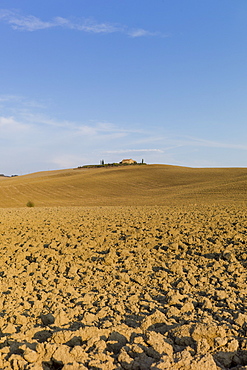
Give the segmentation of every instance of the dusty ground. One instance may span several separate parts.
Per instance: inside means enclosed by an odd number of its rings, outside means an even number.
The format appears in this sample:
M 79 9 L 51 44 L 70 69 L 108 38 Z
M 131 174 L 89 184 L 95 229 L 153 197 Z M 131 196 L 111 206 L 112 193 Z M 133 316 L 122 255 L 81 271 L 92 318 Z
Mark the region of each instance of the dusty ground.
M 38 370 L 61 369 L 66 370 L 99 369 L 154 370 L 175 369 L 186 370 L 247 369 L 247 316 L 246 312 L 247 298 L 246 272 L 247 262 L 247 221 L 245 209 L 239 206 L 194 206 L 178 207 L 93 207 L 0 209 L 0 283 L 1 287 L 0 306 L 0 369 L 32 369 Z

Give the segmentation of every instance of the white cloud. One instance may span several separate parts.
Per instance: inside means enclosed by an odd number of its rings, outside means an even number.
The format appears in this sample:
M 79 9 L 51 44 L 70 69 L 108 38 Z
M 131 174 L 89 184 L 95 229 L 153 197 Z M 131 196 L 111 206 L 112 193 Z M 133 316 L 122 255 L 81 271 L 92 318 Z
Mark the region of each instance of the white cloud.
M 14 17 L 9 20 L 9 22 L 12 26 L 13 29 L 20 30 L 33 31 L 50 28 L 54 26 L 54 23 L 50 22 L 44 22 L 37 18 L 33 16 L 26 16 L 28 17 L 16 18 Z
M 105 33 L 105 34 L 109 33 L 122 32 L 123 28 L 119 26 L 108 23 L 98 23 L 95 21 L 91 19 L 85 19 L 81 21 L 73 23 L 69 22 L 67 23 L 68 27 L 69 28 L 90 33 Z
M 17 12 L 16 12 L 3 9 L 1 10 L 0 11 L 0 19 L 2 19 L 6 22 L 11 25 L 13 29 L 17 30 L 36 31 L 36 30 L 49 28 L 54 26 L 54 22 L 45 22 L 36 17 L 31 15 L 25 16 L 23 16 Z
M 57 27 L 61 27 L 80 31 L 89 33 L 100 34 L 121 33 L 125 34 L 134 38 L 138 37 L 153 36 L 163 36 L 158 32 L 151 32 L 147 30 L 143 29 L 130 29 L 124 25 L 115 24 L 106 22 L 100 23 L 90 18 L 73 19 L 69 19 L 62 17 L 56 17 L 49 21 L 44 21 L 32 15 L 23 15 L 18 12 L 5 9 L 0 9 L 0 20 L 1 20 L 9 24 L 14 30 L 27 31 L 31 32 L 39 30 Z

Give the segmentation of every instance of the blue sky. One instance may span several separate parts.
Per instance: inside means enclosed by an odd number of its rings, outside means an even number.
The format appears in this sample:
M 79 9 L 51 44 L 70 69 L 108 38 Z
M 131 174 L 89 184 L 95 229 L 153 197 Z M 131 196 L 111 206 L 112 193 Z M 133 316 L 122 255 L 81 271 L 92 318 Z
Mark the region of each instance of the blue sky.
M 102 158 L 107 162 L 117 162 L 124 158 L 143 159 L 148 163 L 160 163 L 196 167 L 247 167 L 247 4 L 246 0 L 73 0 L 1 0 L 0 15 L 0 173 L 11 174 L 23 174 L 37 171 L 76 167 L 81 165 L 98 163 Z

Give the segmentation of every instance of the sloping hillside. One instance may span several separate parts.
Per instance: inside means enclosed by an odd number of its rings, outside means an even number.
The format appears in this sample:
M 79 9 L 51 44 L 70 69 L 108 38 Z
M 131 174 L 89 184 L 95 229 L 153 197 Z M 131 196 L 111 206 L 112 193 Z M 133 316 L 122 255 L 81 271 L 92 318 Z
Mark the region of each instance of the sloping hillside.
M 37 206 L 87 206 L 120 205 L 164 205 L 177 204 L 200 203 L 245 202 L 247 198 L 247 168 L 220 168 L 196 169 L 184 167 L 161 165 L 148 165 L 146 166 L 135 166 L 111 168 L 76 169 L 42 172 L 11 178 L 0 178 L 0 207 L 24 207 L 29 199 Z

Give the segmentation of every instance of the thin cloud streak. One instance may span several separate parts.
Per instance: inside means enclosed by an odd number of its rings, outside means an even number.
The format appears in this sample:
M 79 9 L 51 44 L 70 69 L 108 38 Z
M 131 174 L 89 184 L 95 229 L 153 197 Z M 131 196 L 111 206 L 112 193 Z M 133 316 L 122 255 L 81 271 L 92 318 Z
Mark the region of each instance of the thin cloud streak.
M 71 155 L 65 154 L 67 155 L 60 155 L 54 156 L 51 160 L 52 164 L 53 163 L 56 169 L 57 167 L 61 168 L 73 168 L 77 166 L 81 163 L 84 162 L 83 159 L 83 157 L 78 155 Z
M 146 152 L 153 152 L 164 153 L 164 151 L 160 149 L 124 149 L 122 150 L 118 150 L 106 151 L 103 153 L 108 154 L 120 154 L 136 152 L 141 152 L 139 153 Z
M 23 99 L 19 96 L 15 95 L 0 95 L 0 102 L 5 102 L 5 103 L 7 102 L 16 101 L 20 101 Z
M 72 139 L 85 138 L 89 140 L 111 140 L 123 138 L 134 133 L 139 133 L 139 131 L 132 129 L 123 129 L 111 123 L 103 122 L 98 122 L 84 123 L 69 121 L 60 121 L 38 113 L 34 113 L 28 110 L 20 110 L 16 115 L 6 115 L 0 116 L 0 128 L 2 133 L 4 129 L 5 135 L 11 136 L 15 130 L 21 131 L 26 130 L 26 131 L 43 133 L 44 134 L 49 132 L 49 136 L 64 137 Z
M 167 35 L 163 35 L 159 32 L 152 32 L 142 29 L 135 29 L 125 32 L 131 37 L 136 38 L 140 37 L 153 36 L 168 37 Z
M 203 153 L 218 150 L 223 153 L 227 149 L 233 153 L 247 150 L 247 146 L 244 142 L 230 143 L 222 141 L 211 140 L 207 137 L 203 138 L 180 134 L 171 131 L 167 132 L 161 127 L 154 131 L 152 127 L 145 129 L 136 128 L 135 123 L 130 127 L 125 124 L 120 125 L 104 121 L 78 121 L 60 120 L 35 108 L 40 104 L 24 96 L 1 94 L 0 99 L 1 110 L 0 123 L 0 137 L 2 157 L 15 158 L 14 163 L 5 163 L 2 172 L 18 173 L 41 169 L 74 167 L 89 163 L 98 163 L 99 158 L 104 158 L 110 163 L 118 160 L 122 157 L 144 158 L 150 163 L 166 163 L 200 167 L 204 164 L 203 159 Z M 197 153 L 193 161 L 186 159 L 193 152 Z M 210 164 L 208 160 L 207 166 L 219 167 L 219 162 Z M 25 166 L 30 169 L 25 170 Z
M 31 32 L 41 30 L 57 27 L 61 27 L 84 32 L 89 33 L 98 34 L 102 34 L 121 33 L 129 36 L 133 38 L 152 36 L 158 36 L 162 37 L 166 36 L 158 32 L 151 32 L 147 30 L 143 29 L 131 29 L 130 30 L 128 26 L 109 23 L 99 23 L 92 19 L 83 18 L 81 19 L 69 19 L 61 17 L 56 17 L 49 21 L 44 21 L 32 15 L 23 16 L 19 12 L 5 9 L 0 9 L 0 19 L 11 26 L 15 30 L 23 31 L 27 31 Z
M 4 9 L 0 9 L 0 19 L 1 19 L 12 26 L 11 27 L 15 30 L 19 30 L 34 31 L 42 29 L 54 27 L 55 26 L 54 22 L 45 22 L 34 16 L 30 15 L 26 16 L 22 16 L 22 15 L 16 12 Z
M 118 32 L 122 32 L 124 31 L 124 27 L 123 27 L 108 23 L 97 23 L 95 20 L 91 19 L 83 19 L 78 23 L 76 20 L 73 22 L 65 18 L 58 17 L 54 19 L 58 22 L 57 25 L 60 25 L 66 28 L 82 31 L 89 33 L 93 33 L 97 34 L 101 33 L 105 34 Z
M 203 139 L 191 137 L 186 137 L 182 145 L 184 145 L 189 146 L 187 145 L 194 146 L 208 147 L 221 148 L 232 149 L 247 150 L 247 146 L 246 145 L 238 144 L 234 144 L 221 142 L 217 142 Z M 186 138 L 190 139 L 188 140 L 186 140 Z
M 3 129 L 13 131 L 18 130 L 25 130 L 29 129 L 30 126 L 26 124 L 19 122 L 13 117 L 8 117 L 0 116 L 0 128 Z
M 35 100 L 29 99 L 25 97 L 17 95 L 7 95 L 2 94 L 4 95 L 0 95 L 0 107 L 6 112 L 8 110 L 12 112 L 11 115 L 16 116 L 24 116 L 25 112 L 26 111 L 32 109 L 44 109 L 46 108 L 46 104 L 39 102 Z
M 24 111 L 21 115 L 22 119 L 31 124 L 35 124 L 40 127 L 44 126 L 58 128 L 62 130 L 70 131 L 70 133 L 73 133 L 78 136 L 83 135 L 111 135 L 122 137 L 129 134 L 138 133 L 142 132 L 134 129 L 123 129 L 111 123 L 107 122 L 98 122 L 92 121 L 91 124 L 86 123 L 82 123 L 70 121 L 64 120 L 66 121 L 59 121 L 55 119 L 45 116 L 45 115 L 33 113 L 29 111 Z
M 162 135 L 153 137 L 148 130 L 140 130 L 133 128 L 123 128 L 117 125 L 107 122 L 93 121 L 89 123 L 84 123 L 69 121 L 60 121 L 42 114 L 32 112 L 30 108 L 42 107 L 38 102 L 32 101 L 20 96 L 10 95 L 0 95 L 0 103 L 5 104 L 9 102 L 15 102 L 21 104 L 22 108 L 16 109 L 16 112 L 8 114 L 9 113 L 0 115 L 0 127 L 6 134 L 8 131 L 12 133 L 15 130 L 21 131 L 29 129 L 39 129 L 39 131 L 45 131 L 47 127 L 59 129 L 67 135 L 73 136 L 90 137 L 95 137 L 120 138 L 127 137 L 134 134 L 136 136 L 131 138 L 134 149 L 128 148 L 121 148 L 117 150 L 110 150 L 103 152 L 107 154 L 118 154 L 144 152 L 153 152 L 162 153 L 183 147 L 203 147 L 224 149 L 247 150 L 247 145 L 240 143 L 236 143 L 221 142 L 199 138 L 191 136 L 182 136 L 170 135 L 166 136 Z M 157 148 L 144 148 L 149 147 L 154 144 Z M 143 148 L 138 149 L 134 147 L 143 145 Z M 162 140 L 162 146 L 156 144 Z

